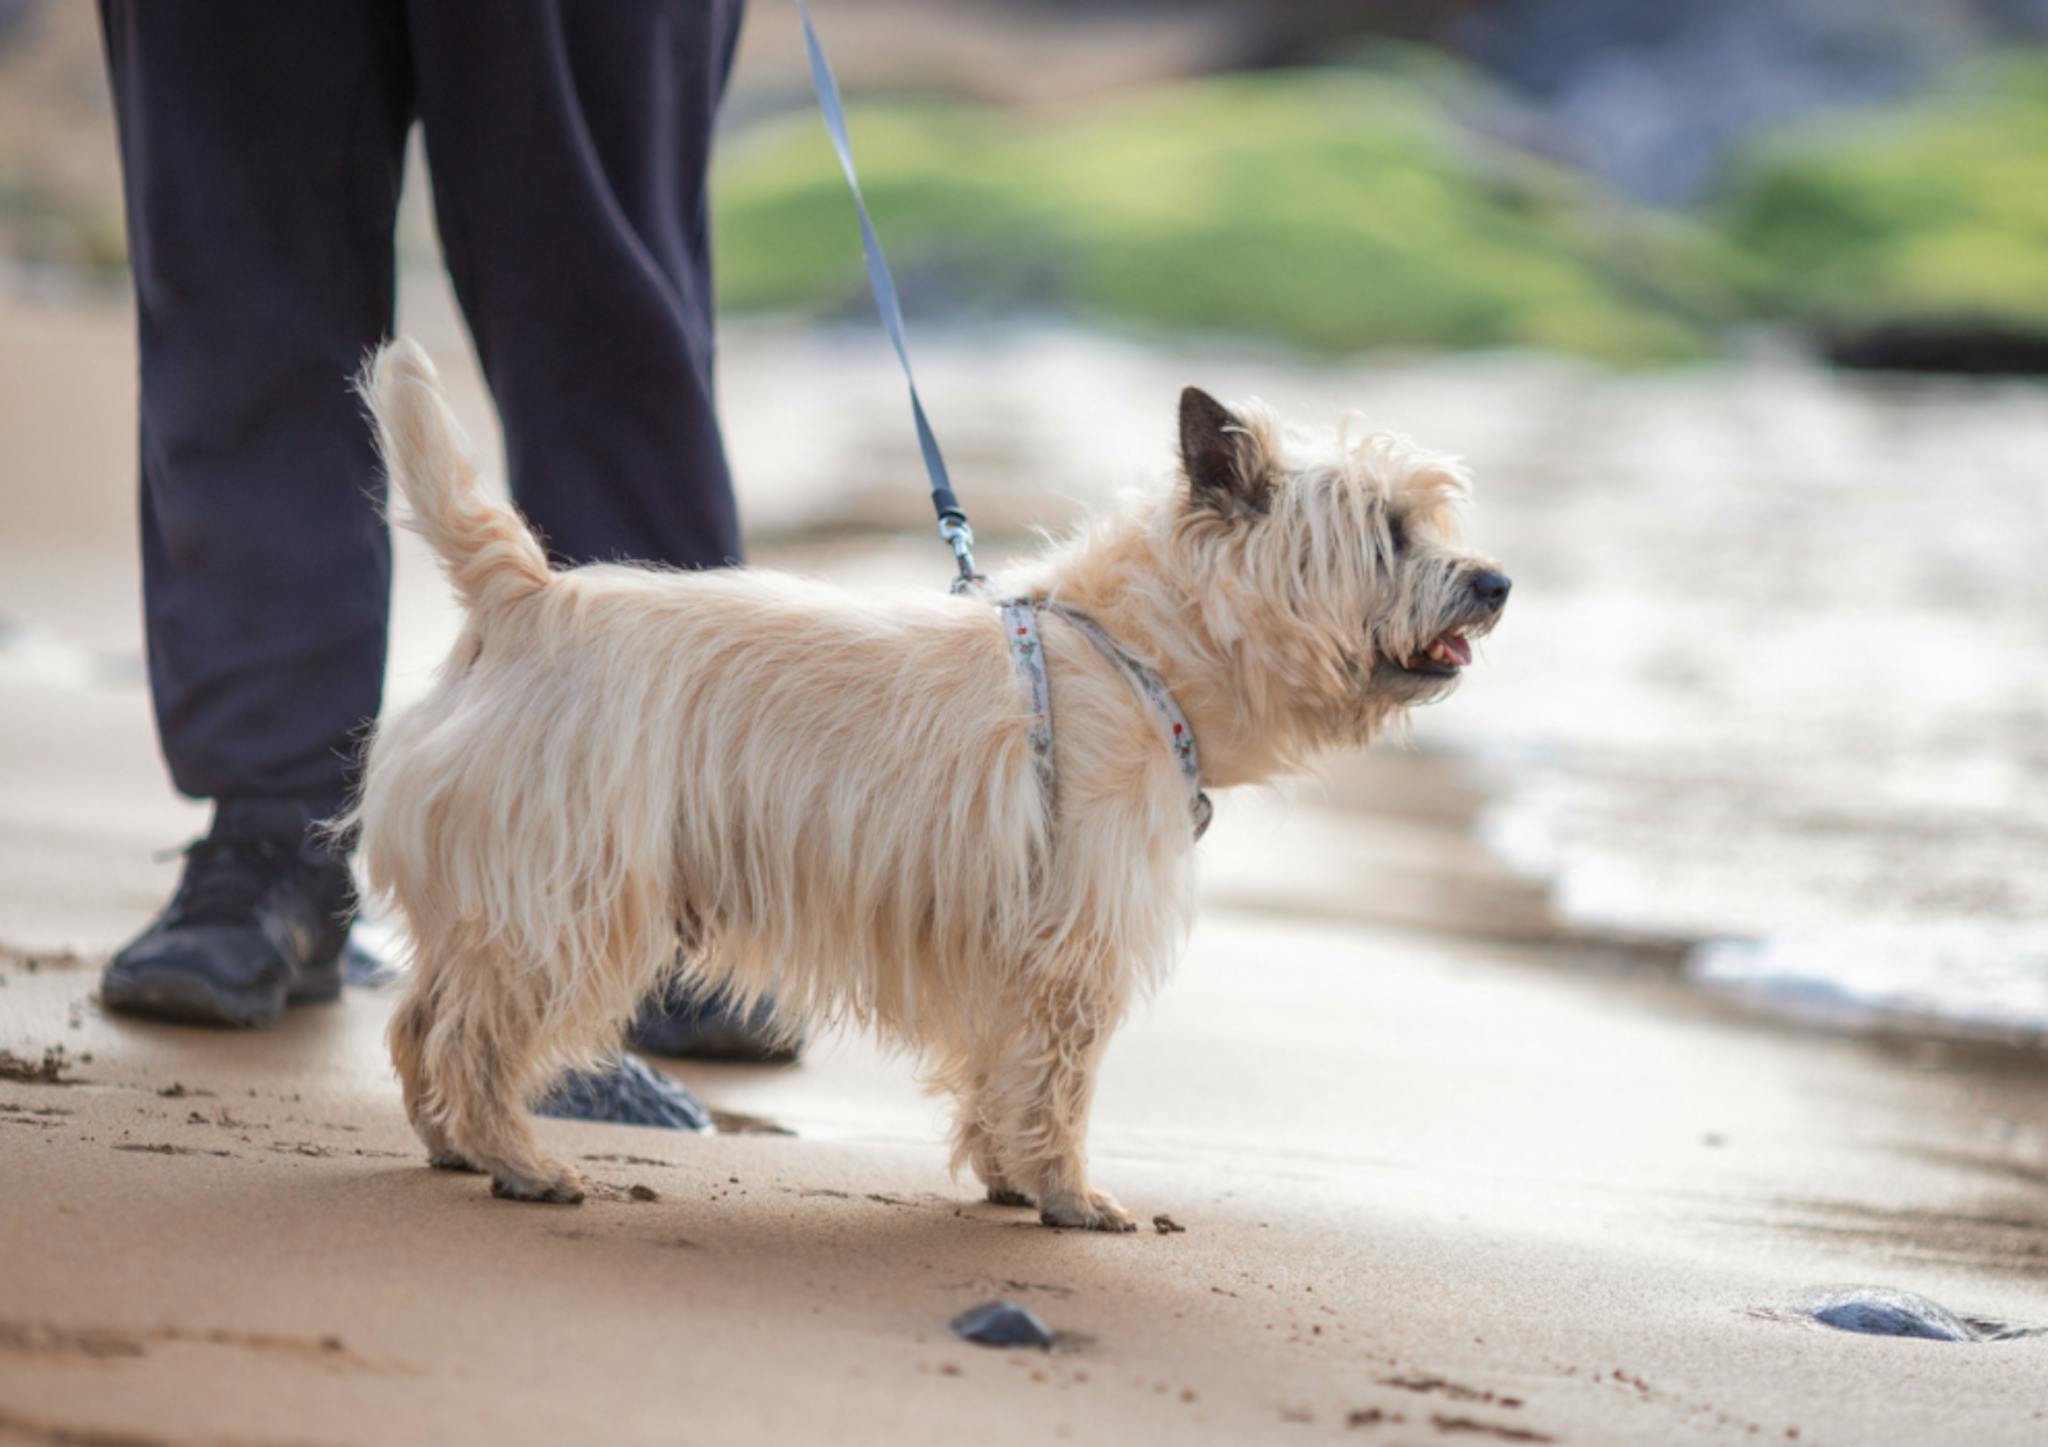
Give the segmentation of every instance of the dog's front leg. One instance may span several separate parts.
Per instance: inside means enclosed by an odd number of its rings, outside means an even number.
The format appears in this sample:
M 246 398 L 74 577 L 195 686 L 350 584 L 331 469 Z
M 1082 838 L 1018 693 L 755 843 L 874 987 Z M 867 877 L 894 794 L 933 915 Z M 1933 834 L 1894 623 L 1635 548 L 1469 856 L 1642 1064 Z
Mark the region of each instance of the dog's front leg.
M 956 1112 L 953 1169 L 967 1164 L 985 1188 L 988 1201 L 999 1206 L 1030 1207 L 1037 1203 L 1019 1185 L 1012 1183 L 999 1153 L 999 1129 L 991 1113 L 995 1106 L 986 1074 L 978 1071 L 966 1079 L 946 1082 L 956 1100 Z
M 999 1058 L 988 1063 L 978 1116 L 988 1133 L 992 1169 L 983 1176 L 992 1189 L 1035 1197 L 1045 1225 L 1122 1232 L 1135 1230 L 1135 1220 L 1111 1195 L 1090 1187 L 1085 1150 L 1086 1130 L 1101 1054 L 1122 1011 L 1119 1003 L 1090 990 L 1066 984 L 1025 1008 L 1021 1028 L 999 1048 Z

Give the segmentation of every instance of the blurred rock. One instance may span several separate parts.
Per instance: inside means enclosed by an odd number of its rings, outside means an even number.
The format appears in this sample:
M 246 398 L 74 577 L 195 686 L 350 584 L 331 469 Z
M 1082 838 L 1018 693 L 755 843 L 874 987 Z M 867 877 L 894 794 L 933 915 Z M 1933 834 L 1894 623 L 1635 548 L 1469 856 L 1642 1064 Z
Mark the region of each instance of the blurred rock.
M 1887 322 L 1862 329 L 1841 329 L 1822 337 L 1824 354 L 1836 365 L 1861 370 L 1978 375 L 2048 375 L 2048 326 L 2030 327 L 2010 322 L 1978 318 L 1947 320 L 1924 319 Z
M 1052 1331 L 1029 1309 L 1008 1300 L 998 1300 L 972 1308 L 953 1319 L 949 1326 L 955 1335 L 980 1345 L 995 1347 L 1024 1347 L 1049 1348 L 1054 1340 Z
M 33 23 L 47 7 L 46 0 L 0 0 L 0 55 L 15 46 L 25 43 L 31 36 Z
M 1733 148 L 1772 127 L 1823 111 L 1899 100 L 1951 65 L 1993 47 L 2048 39 L 2048 4 L 2010 0 L 1719 0 L 1713 4 L 1645 5 L 1636 0 L 1503 0 L 1468 8 L 1446 37 L 1508 82 L 1531 103 L 1527 114 L 1500 120 L 1515 140 L 1589 170 L 1641 199 L 1673 205 L 1698 200 L 1713 185 Z
M 1891 1288 L 1857 1288 L 1828 1294 L 1813 1304 L 1810 1312 L 1816 1321 L 1839 1330 L 1860 1334 L 1914 1338 L 1946 1342 L 1973 1342 L 1980 1337 L 1950 1310 L 1923 1296 Z

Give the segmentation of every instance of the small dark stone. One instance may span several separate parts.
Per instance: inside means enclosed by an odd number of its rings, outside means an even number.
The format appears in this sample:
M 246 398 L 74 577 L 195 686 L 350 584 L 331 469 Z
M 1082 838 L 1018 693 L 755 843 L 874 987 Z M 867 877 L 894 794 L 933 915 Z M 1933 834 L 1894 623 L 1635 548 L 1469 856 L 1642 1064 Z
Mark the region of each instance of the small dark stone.
M 647 1202 L 659 1199 L 658 1193 L 654 1189 L 643 1184 L 634 1184 L 629 1189 L 629 1196 L 636 1201 Z
M 1854 1333 L 1952 1342 L 1978 1341 L 1978 1334 L 1946 1308 L 1920 1295 L 1887 1288 L 1855 1288 L 1826 1294 L 1815 1299 L 1809 1308 L 1814 1319 L 1827 1326 Z
M 949 1326 L 957 1337 L 986 1346 L 1050 1348 L 1053 1340 L 1053 1333 L 1036 1315 L 1026 1308 L 1008 1300 L 999 1300 L 973 1307 L 952 1320 Z

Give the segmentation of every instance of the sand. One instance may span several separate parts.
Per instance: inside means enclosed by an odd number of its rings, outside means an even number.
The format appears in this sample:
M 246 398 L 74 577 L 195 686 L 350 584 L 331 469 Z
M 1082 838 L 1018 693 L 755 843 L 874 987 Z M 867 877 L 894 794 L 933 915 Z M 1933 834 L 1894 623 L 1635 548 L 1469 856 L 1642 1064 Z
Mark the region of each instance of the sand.
M 0 1184 L 0 1443 L 1265 1441 L 2035 1443 L 2048 1439 L 2048 1338 L 1970 1345 L 1852 1336 L 1802 1320 L 1796 1307 L 1817 1288 L 1862 1282 L 1924 1293 L 1963 1315 L 2048 1327 L 2048 1171 L 2038 1057 L 1798 1033 L 1709 1004 L 1641 955 L 1557 931 L 1537 886 L 1502 873 L 1473 845 L 1454 761 L 1428 754 L 1361 765 L 1303 804 L 1231 801 L 1209 844 L 1209 904 L 1179 975 L 1111 1050 L 1093 1138 L 1099 1178 L 1138 1212 L 1185 1228 L 1116 1238 L 1046 1231 L 946 1176 L 937 1110 L 906 1065 L 857 1040 L 825 1040 L 801 1067 L 679 1069 L 707 1102 L 793 1131 L 704 1138 L 550 1121 L 540 1127 L 598 1186 L 580 1209 L 500 1203 L 480 1181 L 424 1169 L 378 1040 L 391 996 L 357 989 L 264 1035 L 200 1032 L 106 1017 L 92 999 L 100 963 L 163 895 L 200 813 L 168 795 L 137 680 L 127 447 L 133 360 L 119 306 L 0 314 L 0 619 L 0 956 Z M 947 1334 L 953 1314 L 1002 1295 L 1032 1307 L 1061 1335 L 1052 1352 L 976 1348 Z M 431 663 L 442 612 L 429 571 L 401 575 L 398 695 Z M 783 552 L 825 567 L 882 569 L 908 542 Z
M 36 1061 L 60 1045 L 65 1084 L 0 1083 L 0 1427 L 35 1442 L 122 1431 L 141 1441 L 796 1441 L 1265 1440 L 1268 1433 L 1367 1430 L 1387 1442 L 1463 1435 L 1522 1441 L 2040 1442 L 2048 1372 L 2040 1342 L 1958 1345 L 1859 1337 L 1765 1316 L 1823 1285 L 1868 1281 L 1922 1292 L 1965 1314 L 2047 1325 L 2048 1221 L 1991 1123 L 2028 1105 L 2029 1080 L 1755 1029 L 1688 1008 L 1662 981 L 1571 975 L 1515 951 L 1223 913 L 1207 918 L 1182 976 L 1111 1055 L 1094 1142 L 1100 1175 L 1146 1218 L 1165 1214 L 1185 1230 L 1115 1238 L 1046 1231 L 947 1179 L 929 1104 L 900 1065 L 854 1043 L 831 1043 L 797 1070 L 696 1068 L 684 1073 L 705 1098 L 797 1132 L 708 1138 L 548 1121 L 543 1134 L 591 1173 L 594 1199 L 577 1209 L 496 1202 L 480 1181 L 426 1170 L 400 1116 L 378 1039 L 389 997 L 359 992 L 264 1035 L 214 1035 L 103 1018 L 89 1003 L 96 960 L 4 964 L 4 1047 Z M 979 1349 L 948 1338 L 951 1315 L 999 1295 L 1030 1305 L 1061 1335 L 1052 1353 Z

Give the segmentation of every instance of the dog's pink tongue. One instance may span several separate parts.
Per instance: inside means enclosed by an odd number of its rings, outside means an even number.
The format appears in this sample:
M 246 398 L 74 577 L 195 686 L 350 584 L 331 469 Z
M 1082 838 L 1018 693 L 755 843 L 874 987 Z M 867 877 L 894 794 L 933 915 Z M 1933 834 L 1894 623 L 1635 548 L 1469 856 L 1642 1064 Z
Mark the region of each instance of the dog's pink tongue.
M 1460 634 L 1447 634 L 1437 641 L 1449 659 L 1459 666 L 1469 664 L 1472 658 L 1471 648 L 1468 640 Z

